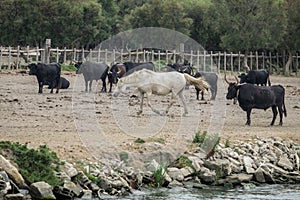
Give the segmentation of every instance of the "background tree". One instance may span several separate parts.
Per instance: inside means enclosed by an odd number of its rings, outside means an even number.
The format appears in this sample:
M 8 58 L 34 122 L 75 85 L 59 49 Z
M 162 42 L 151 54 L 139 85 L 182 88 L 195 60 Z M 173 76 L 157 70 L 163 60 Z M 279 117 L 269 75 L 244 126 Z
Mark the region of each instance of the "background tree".
M 210 22 L 217 30 L 220 36 L 221 42 L 220 46 L 226 50 L 235 51 L 244 51 L 245 53 L 244 65 L 249 68 L 247 64 L 247 55 L 250 50 L 267 49 L 271 50 L 277 48 L 283 38 L 286 28 L 286 20 L 284 11 L 281 0 L 274 1 L 270 0 L 213 0 L 213 6 L 212 10 L 213 15 L 210 15 Z
M 147 27 L 161 27 L 170 29 L 175 30 L 188 35 L 190 34 L 190 27 L 192 23 L 192 19 L 188 17 L 186 13 L 182 4 L 177 0 L 149 0 L 148 2 L 139 7 L 136 7 L 130 14 L 125 16 L 124 27 L 128 29 L 132 28 Z
M 300 49 L 300 11 L 300 1 L 298 0 L 288 0 L 284 1 L 284 7 L 287 18 L 287 26 L 286 31 L 283 40 L 280 47 L 288 51 L 288 60 L 285 65 L 284 68 L 284 73 L 285 75 L 289 75 L 290 71 L 290 67 L 292 63 L 292 57 L 293 53 Z

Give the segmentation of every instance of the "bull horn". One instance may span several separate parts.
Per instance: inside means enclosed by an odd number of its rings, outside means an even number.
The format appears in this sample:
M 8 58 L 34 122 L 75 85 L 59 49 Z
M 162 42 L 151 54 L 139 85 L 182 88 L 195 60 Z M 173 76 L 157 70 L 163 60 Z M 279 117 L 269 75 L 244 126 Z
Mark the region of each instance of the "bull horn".
M 239 81 L 237 77 L 235 76 L 234 76 L 238 85 Z
M 112 72 L 110 71 L 108 71 L 108 74 L 112 74 Z
M 230 84 L 230 82 L 228 81 L 226 77 L 226 73 L 225 72 L 224 78 L 227 84 Z

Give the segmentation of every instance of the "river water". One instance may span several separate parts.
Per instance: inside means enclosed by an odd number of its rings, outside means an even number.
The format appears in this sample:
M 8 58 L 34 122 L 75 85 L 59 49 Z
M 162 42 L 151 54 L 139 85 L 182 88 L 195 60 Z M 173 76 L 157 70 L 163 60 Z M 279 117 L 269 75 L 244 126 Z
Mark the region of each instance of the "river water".
M 246 188 L 242 187 L 231 189 L 227 189 L 220 187 L 208 187 L 207 189 L 185 188 L 181 187 L 177 187 L 170 189 L 165 188 L 153 189 L 144 189 L 141 191 L 135 191 L 129 196 L 118 198 L 110 196 L 103 196 L 102 199 L 111 199 L 134 200 L 141 200 L 139 199 L 148 200 L 185 200 L 208 199 L 222 200 L 225 199 L 241 199 L 246 200 L 250 199 L 261 200 L 296 200 L 300 199 L 300 184 L 296 185 L 281 185 L 262 185 L 251 188 Z

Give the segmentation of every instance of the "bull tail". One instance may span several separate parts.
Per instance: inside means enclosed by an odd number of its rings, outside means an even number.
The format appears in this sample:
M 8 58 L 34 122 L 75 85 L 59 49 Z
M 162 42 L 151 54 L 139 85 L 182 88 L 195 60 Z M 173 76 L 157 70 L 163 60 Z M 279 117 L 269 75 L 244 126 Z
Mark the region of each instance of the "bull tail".
M 271 86 L 270 77 L 270 73 L 268 69 L 267 72 L 268 85 Z
M 283 104 L 283 112 L 285 117 L 287 117 L 287 111 L 285 105 L 284 98 L 285 100 L 285 91 L 284 87 L 280 85 L 283 89 L 283 102 L 282 100 Z
M 192 76 L 186 73 L 184 73 L 184 76 L 186 80 L 189 84 L 196 86 L 194 87 L 202 91 L 207 90 L 208 90 L 209 86 L 210 87 L 208 83 L 205 81 L 204 80 L 202 77 L 196 78 L 195 78 Z
M 283 100 L 283 112 L 285 117 L 287 117 L 287 111 L 285 106 L 284 99 Z

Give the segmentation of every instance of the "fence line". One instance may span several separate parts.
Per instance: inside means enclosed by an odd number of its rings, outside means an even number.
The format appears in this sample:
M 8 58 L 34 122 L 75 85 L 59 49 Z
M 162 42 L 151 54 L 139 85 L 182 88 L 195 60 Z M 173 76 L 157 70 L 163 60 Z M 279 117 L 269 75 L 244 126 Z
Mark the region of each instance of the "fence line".
M 188 62 L 200 70 L 207 71 L 235 71 L 239 72 L 244 71 L 243 64 L 244 55 L 240 52 L 211 52 L 203 51 L 177 52 L 174 50 L 163 51 L 163 50 L 156 51 L 152 50 L 141 50 L 127 51 L 115 49 L 111 50 L 105 49 L 91 49 L 87 50 L 82 48 L 80 49 L 67 49 L 65 46 L 63 49 L 55 48 L 50 48 L 46 53 L 45 48 L 33 47 L 0 47 L 0 70 L 4 68 L 11 69 L 18 69 L 23 66 L 27 66 L 30 62 L 45 62 L 49 60 L 51 62 L 57 62 L 65 64 L 70 64 L 72 60 L 80 61 L 87 60 L 102 62 L 109 64 L 117 62 L 133 61 L 134 62 L 144 62 L 151 61 L 155 63 L 159 70 L 162 70 L 165 64 L 179 62 L 179 63 Z M 282 54 L 269 52 L 268 53 L 255 51 L 256 52 L 249 52 L 248 59 L 248 64 L 251 69 L 268 69 L 272 72 L 280 72 L 287 61 L 288 60 L 284 52 Z M 299 68 L 299 57 L 298 52 L 293 55 L 292 66 L 290 70 L 297 73 Z

